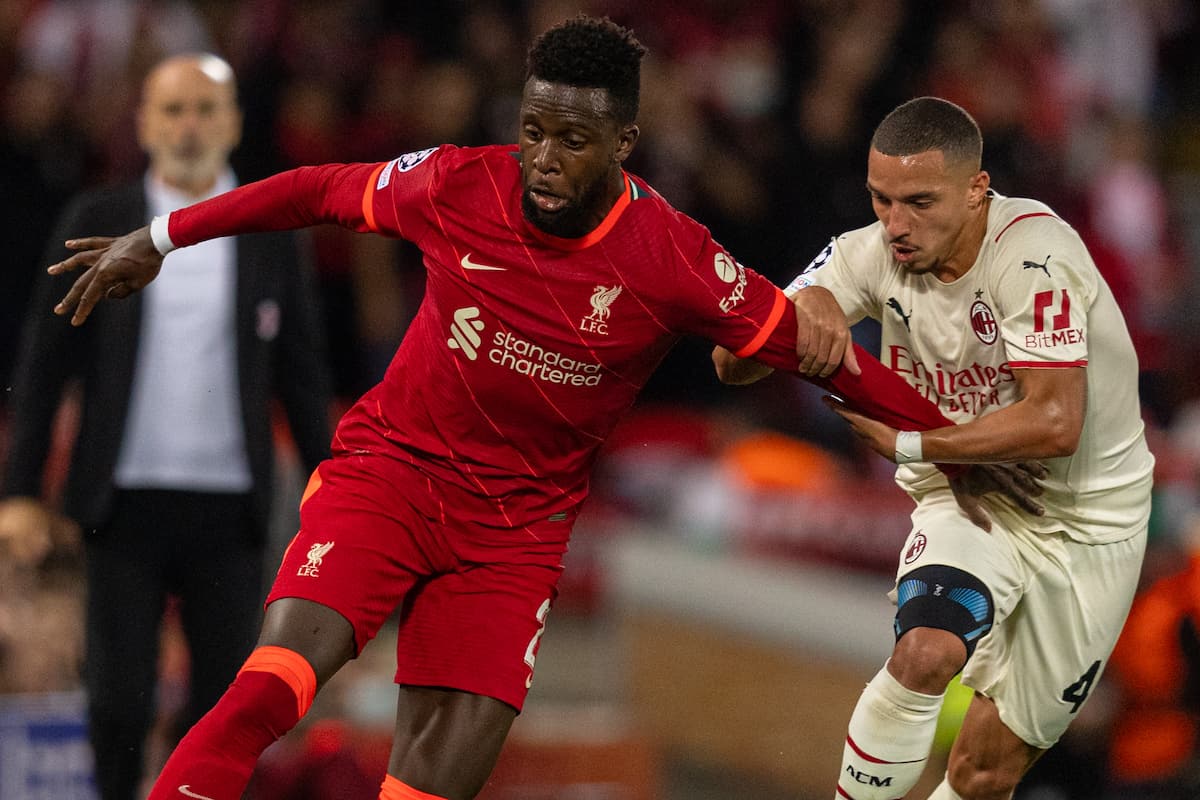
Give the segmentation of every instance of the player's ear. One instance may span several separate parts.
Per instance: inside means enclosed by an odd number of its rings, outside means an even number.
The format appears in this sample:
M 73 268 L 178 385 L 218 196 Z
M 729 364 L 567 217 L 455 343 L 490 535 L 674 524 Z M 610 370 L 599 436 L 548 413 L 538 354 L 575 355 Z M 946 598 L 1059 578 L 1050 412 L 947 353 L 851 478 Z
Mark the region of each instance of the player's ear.
M 971 210 L 977 210 L 985 200 L 990 183 L 990 175 L 985 171 L 981 170 L 972 177 L 969 187 L 968 194 L 968 205 Z
M 614 152 L 613 159 L 615 163 L 622 163 L 630 156 L 639 137 L 640 131 L 636 124 L 631 124 L 623 127 L 618 135 L 617 146 Z

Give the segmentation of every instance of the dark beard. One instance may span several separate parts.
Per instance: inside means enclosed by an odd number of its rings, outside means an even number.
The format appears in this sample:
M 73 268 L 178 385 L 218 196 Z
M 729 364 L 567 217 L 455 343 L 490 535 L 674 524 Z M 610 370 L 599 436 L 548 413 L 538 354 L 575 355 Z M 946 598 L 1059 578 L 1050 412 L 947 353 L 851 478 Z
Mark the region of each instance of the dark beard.
M 579 200 L 567 203 L 561 210 L 552 214 L 543 213 L 534 202 L 528 189 L 524 190 L 521 199 L 523 214 L 528 221 L 543 232 L 561 238 L 580 238 L 591 232 L 595 225 L 593 210 L 598 206 L 604 194 L 605 188 L 605 181 L 597 181 L 587 188 Z

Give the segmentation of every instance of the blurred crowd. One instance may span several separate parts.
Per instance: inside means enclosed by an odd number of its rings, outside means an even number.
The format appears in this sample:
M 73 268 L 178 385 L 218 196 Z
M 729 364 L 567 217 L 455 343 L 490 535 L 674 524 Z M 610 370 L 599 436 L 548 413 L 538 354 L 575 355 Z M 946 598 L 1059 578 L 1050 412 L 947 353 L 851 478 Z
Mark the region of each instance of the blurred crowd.
M 145 163 L 132 128 L 134 107 L 147 67 L 169 52 L 213 49 L 235 66 L 247 125 L 235 162 L 241 180 L 253 180 L 292 166 L 333 161 L 381 160 L 444 141 L 466 145 L 513 140 L 526 44 L 540 29 L 581 10 L 606 14 L 632 27 L 652 51 L 645 67 L 641 124 L 646 133 L 630 165 L 680 208 L 705 222 L 741 260 L 784 282 L 835 233 L 872 221 L 863 188 L 866 141 L 882 113 L 912 95 L 933 93 L 961 103 L 985 129 L 985 164 L 998 191 L 1043 198 L 1085 234 L 1136 330 L 1144 366 L 1161 379 L 1149 402 L 1162 423 L 1196 388 L 1173 379 L 1188 351 L 1179 337 L 1198 236 L 1186 202 L 1200 166 L 1200 86 L 1195 5 L 1179 0 L 1008 0 L 1004 2 L 775 0 L 750 4 L 716 0 L 519 1 L 446 2 L 433 9 L 367 0 L 258 0 L 3 0 L 0 4 L 0 150 L 8 217 L 21 233 L 3 278 L 4 371 L 32 268 L 39 266 L 45 233 L 65 198 L 82 187 L 138 175 Z M 421 270 L 404 247 L 330 230 L 319 242 L 326 311 L 342 395 L 353 397 L 377 378 L 420 295 Z M 669 369 L 650 392 L 665 399 L 697 396 Z M 715 382 L 702 382 L 701 400 L 714 400 Z
M 1175 578 L 1200 546 L 1189 533 L 1200 509 L 1200 333 L 1191 322 L 1200 265 L 1200 10 L 1189 0 L 764 0 L 748 4 L 726 0 L 448 0 L 432 4 L 352 0 L 0 0 L 0 200 L 10 233 L 0 279 L 0 377 L 8 377 L 33 275 L 42 267 L 49 228 L 68 197 L 83 188 L 136 176 L 146 167 L 134 133 L 133 112 L 147 67 L 170 53 L 205 50 L 223 55 L 235 68 L 247 128 L 233 165 L 244 182 L 290 167 L 332 161 L 376 161 L 444 142 L 466 145 L 514 141 L 526 46 L 537 32 L 580 11 L 604 14 L 631 27 L 651 51 L 644 67 L 640 143 L 629 165 L 684 211 L 703 221 L 740 260 L 784 284 L 837 233 L 873 221 L 863 182 L 869 133 L 885 112 L 909 97 L 932 93 L 960 103 L 979 119 L 985 138 L 984 165 L 999 193 L 1041 198 L 1081 232 L 1124 310 L 1139 350 L 1146 417 L 1159 466 L 1156 521 L 1146 585 Z M 836 464 L 847 474 L 884 474 L 821 409 L 817 394 L 799 382 L 772 379 L 736 392 L 718 385 L 709 368 L 707 343 L 682 344 L 648 387 L 646 408 L 686 406 L 707 421 L 684 435 L 695 456 L 720 460 L 717 482 L 770 482 L 771 468 L 745 456 L 746 437 L 769 433 L 818 447 L 826 460 L 781 458 L 777 466 Z M 420 299 L 423 275 L 415 250 L 404 244 L 322 227 L 315 234 L 324 316 L 339 396 L 351 400 L 380 376 Z M 0 577 L 0 668 L 16 654 L 11 622 L 31 601 L 22 578 Z M 60 574 L 69 557 L 42 569 L 48 605 L 67 613 L 75 606 Z M 1185 710 L 1182 726 L 1196 743 L 1200 698 L 1175 686 L 1168 704 Z M 1181 644 L 1175 659 L 1200 680 L 1197 647 L 1168 625 Z M 1176 626 L 1200 622 L 1200 581 L 1174 592 L 1193 593 Z M 1195 747 L 1158 770 L 1195 768 Z M 783 488 L 813 491 L 813 482 L 791 480 Z

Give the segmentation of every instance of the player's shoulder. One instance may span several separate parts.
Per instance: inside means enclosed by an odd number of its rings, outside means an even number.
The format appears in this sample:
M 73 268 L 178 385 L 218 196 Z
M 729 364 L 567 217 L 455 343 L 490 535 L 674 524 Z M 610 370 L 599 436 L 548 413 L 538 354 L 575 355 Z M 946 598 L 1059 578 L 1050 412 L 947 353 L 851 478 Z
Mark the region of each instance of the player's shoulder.
M 629 184 L 631 208 L 635 208 L 639 213 L 652 214 L 667 218 L 677 218 L 682 222 L 700 225 L 697 221 L 684 212 L 679 210 L 668 200 L 644 179 L 634 174 L 626 172 Z
M 629 191 L 629 205 L 625 212 L 634 220 L 635 226 L 644 235 L 667 242 L 676 237 L 690 235 L 705 237 L 711 236 L 709 229 L 702 223 L 676 207 L 641 177 L 626 172 Z
M 520 172 L 520 153 L 517 146 L 512 144 L 493 144 L 495 145 L 469 146 L 443 145 L 439 150 L 439 158 L 443 159 L 448 168 L 474 170 L 482 169 L 493 173 L 504 172 L 519 176 Z
M 1000 281 L 1016 285 L 1024 285 L 1024 280 L 1012 282 L 1011 277 L 1018 273 L 1031 281 L 1040 277 L 1059 279 L 1069 275 L 1071 280 L 1093 288 L 1099 275 L 1084 242 L 1075 229 L 1045 203 L 1027 198 L 1009 198 L 994 193 L 989 214 L 987 237 L 984 246 L 990 254 L 985 260 L 991 273 Z
M 832 237 L 824 247 L 787 286 L 785 291 L 790 294 L 810 285 L 830 285 L 829 281 L 875 283 L 880 281 L 879 274 L 896 270 L 888 250 L 882 226 L 878 221 L 860 228 L 844 232 Z
M 514 145 L 496 145 L 465 147 L 452 144 L 442 144 L 404 153 L 385 163 L 380 176 L 380 181 L 386 185 L 387 179 L 393 172 L 399 174 L 421 169 L 433 169 L 447 175 L 459 172 L 485 168 L 489 166 L 517 164 L 517 152 Z
M 1029 198 L 1005 196 L 989 189 L 990 202 L 987 236 L 993 244 L 1004 245 L 1016 244 L 1033 239 L 1042 239 L 1047 236 L 1077 238 L 1076 232 L 1057 212 L 1044 202 Z
M 876 221 L 867 225 L 838 234 L 833 240 L 834 249 L 844 252 L 853 252 L 857 254 L 876 253 L 882 255 L 888 255 L 886 239 L 882 224 Z
M 877 221 L 862 227 L 843 232 L 834 237 L 822 255 L 828 260 L 837 263 L 853 265 L 853 272 L 860 275 L 873 270 L 886 271 L 895 267 L 894 260 L 891 256 L 882 224 Z
M 520 155 L 519 148 L 514 144 L 493 144 L 480 146 L 465 146 L 443 145 L 443 149 L 448 157 L 452 157 L 460 163 L 474 163 L 501 164 L 520 167 Z

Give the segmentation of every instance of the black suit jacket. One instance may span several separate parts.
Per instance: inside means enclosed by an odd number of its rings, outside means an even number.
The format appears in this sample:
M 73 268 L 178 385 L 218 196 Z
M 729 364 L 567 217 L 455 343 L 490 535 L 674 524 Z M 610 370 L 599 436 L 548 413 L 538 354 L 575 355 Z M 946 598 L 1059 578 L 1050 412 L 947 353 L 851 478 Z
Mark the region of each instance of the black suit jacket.
M 81 235 L 116 235 L 144 226 L 149 220 L 142 181 L 83 194 L 70 204 L 56 226 L 41 267 L 24 327 L 12 383 L 9 456 L 3 486 L 6 495 L 40 496 L 54 417 L 68 383 L 77 378 L 82 388 L 82 413 L 63 496 L 63 510 L 87 531 L 105 523 L 114 495 L 113 474 L 125 427 L 134 374 L 142 314 L 142 296 L 100 303 L 84 325 L 77 328 L 51 310 L 78 275 L 48 276 L 43 268 L 69 255 L 62 242 Z M 300 235 L 289 233 L 244 235 L 237 240 L 236 315 L 238 375 L 248 460 L 252 474 L 255 512 L 264 536 L 270 511 L 273 459 L 271 412 L 274 397 L 281 401 L 301 457 L 309 471 L 329 453 L 331 386 L 311 264 Z

